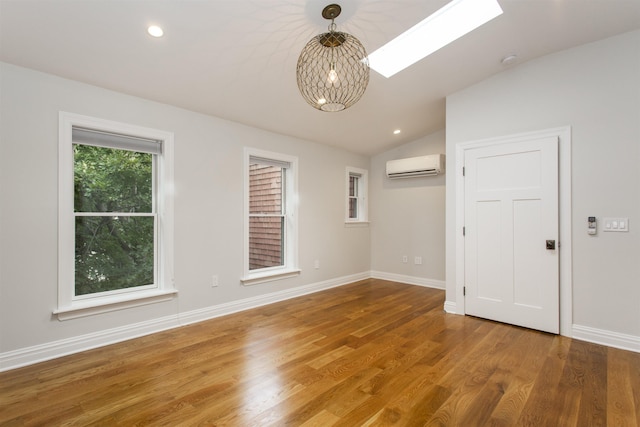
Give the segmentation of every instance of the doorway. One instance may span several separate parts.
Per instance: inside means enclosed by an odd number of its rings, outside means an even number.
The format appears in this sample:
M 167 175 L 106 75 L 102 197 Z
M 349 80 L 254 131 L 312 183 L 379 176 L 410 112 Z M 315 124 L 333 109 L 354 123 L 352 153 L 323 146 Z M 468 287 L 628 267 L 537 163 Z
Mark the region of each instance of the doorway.
M 469 314 L 564 335 L 571 335 L 571 220 L 570 127 L 462 143 L 456 145 L 456 313 Z M 540 222 L 541 209 L 549 204 L 555 216 L 556 230 L 552 229 L 554 219 L 546 219 L 547 226 Z M 543 190 L 534 180 L 543 175 L 545 183 L 555 168 L 557 181 L 550 186 L 546 183 Z M 546 160 L 545 170 L 536 170 L 543 156 Z M 541 265 L 546 265 L 544 274 L 538 274 Z M 542 280 L 546 284 L 543 290 L 538 286 Z M 553 208 L 553 198 L 558 203 Z M 541 241 L 542 234 L 548 234 Z

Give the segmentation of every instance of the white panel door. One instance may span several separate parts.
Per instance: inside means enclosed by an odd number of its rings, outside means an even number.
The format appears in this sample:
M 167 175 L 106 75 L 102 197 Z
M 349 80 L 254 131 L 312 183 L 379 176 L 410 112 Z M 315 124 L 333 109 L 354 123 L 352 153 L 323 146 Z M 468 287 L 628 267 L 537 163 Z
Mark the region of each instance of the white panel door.
M 553 333 L 559 333 L 559 289 L 558 202 L 558 137 L 548 137 L 480 147 L 465 151 L 465 307 L 467 314 Z M 547 248 L 548 243 L 556 248 Z

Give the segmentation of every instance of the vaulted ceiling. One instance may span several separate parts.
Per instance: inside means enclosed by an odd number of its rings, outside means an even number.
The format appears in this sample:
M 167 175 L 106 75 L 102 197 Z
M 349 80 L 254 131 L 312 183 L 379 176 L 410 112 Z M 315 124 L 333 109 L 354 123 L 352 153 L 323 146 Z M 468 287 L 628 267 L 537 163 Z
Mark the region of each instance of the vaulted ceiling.
M 337 113 L 325 113 L 310 107 L 298 93 L 295 71 L 298 54 L 310 38 L 327 30 L 328 22 L 321 17 L 321 11 L 330 0 L 0 0 L 0 60 L 125 93 L 304 139 L 341 147 L 354 152 L 371 155 L 445 128 L 445 96 L 505 70 L 501 58 L 516 53 L 518 59 L 513 67 L 540 56 L 640 28 L 640 0 L 498 0 L 504 11 L 502 15 L 409 68 L 388 79 L 372 71 L 368 88 L 361 100 L 351 108 Z M 355 35 L 370 53 L 446 4 L 449 0 L 338 0 L 343 12 L 336 21 L 339 30 Z M 164 27 L 165 36 L 155 40 L 145 32 L 151 23 Z M 403 130 L 398 136 L 392 133 L 394 128 Z

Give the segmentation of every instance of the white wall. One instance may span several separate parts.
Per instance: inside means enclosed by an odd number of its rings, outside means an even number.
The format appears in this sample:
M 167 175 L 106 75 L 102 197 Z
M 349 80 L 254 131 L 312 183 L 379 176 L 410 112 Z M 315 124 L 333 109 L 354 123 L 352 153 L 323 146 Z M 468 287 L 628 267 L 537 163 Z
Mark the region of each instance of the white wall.
M 546 129 L 570 125 L 572 130 L 572 162 L 573 336 L 640 350 L 640 46 L 640 30 L 568 50 L 520 65 L 448 97 L 447 102 L 447 143 L 448 167 L 454 160 L 453 155 L 457 143 L 499 136 Z M 455 186 L 447 187 L 447 301 L 455 304 Z M 587 235 L 587 216 L 606 217 L 628 217 L 630 231 L 626 233 L 605 233 L 600 222 L 597 236 Z M 447 175 L 450 183 L 456 182 L 450 167 Z
M 370 176 L 371 262 L 373 274 L 380 277 L 393 279 L 411 283 L 443 288 L 445 275 L 445 176 L 389 180 L 386 176 L 386 162 L 390 160 L 445 152 L 445 134 L 443 130 L 372 157 Z M 422 266 L 414 263 L 415 255 L 422 257 Z M 407 263 L 402 262 L 403 254 L 409 258 Z
M 384 165 L 389 159 L 444 152 L 444 134 L 439 132 L 368 159 L 341 150 L 253 128 L 5 64 L 0 65 L 0 368 L 48 357 L 178 324 L 181 317 L 190 321 L 243 307 L 241 302 L 266 303 L 273 296 L 292 296 L 301 289 L 317 289 L 368 275 L 372 271 L 437 286 L 443 279 L 445 177 L 392 181 L 384 179 Z M 640 32 L 634 32 L 535 60 L 504 72 L 447 98 L 447 165 L 450 184 L 456 143 L 503 135 L 570 125 L 573 133 L 573 295 L 574 335 L 605 341 L 613 336 L 640 349 L 640 126 Z M 62 322 L 51 316 L 57 302 L 57 154 L 58 114 L 60 110 L 175 132 L 175 276 L 180 295 L 172 301 Z M 239 281 L 242 271 L 242 152 L 244 145 L 294 155 L 300 158 L 300 265 L 303 271 L 299 277 L 244 288 Z M 345 166 L 370 168 L 370 227 L 344 227 Z M 455 305 L 455 187 L 446 188 L 446 263 L 447 301 Z M 629 216 L 630 233 L 602 233 L 594 237 L 586 235 L 586 216 Z M 220 287 L 210 288 L 211 274 L 219 274 Z M 423 257 L 423 266 L 412 264 L 414 255 Z M 410 263 L 402 264 L 402 255 L 408 255 Z M 321 269 L 313 269 L 314 260 L 319 260 Z
M 242 308 L 237 301 L 268 302 L 270 295 L 291 296 L 300 288 L 332 286 L 353 279 L 367 276 L 370 269 L 370 228 L 344 228 L 345 166 L 369 168 L 369 158 L 326 146 L 264 131 L 220 119 L 133 97 L 7 64 L 0 64 L 0 324 L 0 368 L 28 362 L 93 345 L 98 345 L 182 323 L 196 320 L 221 312 Z M 61 322 L 51 315 L 57 304 L 57 239 L 58 111 L 64 111 L 175 132 L 175 280 L 180 295 L 171 301 Z M 243 150 L 245 146 L 299 156 L 299 257 L 302 273 L 299 277 L 251 286 L 241 286 L 243 243 Z M 211 288 L 212 274 L 219 274 L 219 288 Z M 320 260 L 320 269 L 314 269 L 314 260 Z

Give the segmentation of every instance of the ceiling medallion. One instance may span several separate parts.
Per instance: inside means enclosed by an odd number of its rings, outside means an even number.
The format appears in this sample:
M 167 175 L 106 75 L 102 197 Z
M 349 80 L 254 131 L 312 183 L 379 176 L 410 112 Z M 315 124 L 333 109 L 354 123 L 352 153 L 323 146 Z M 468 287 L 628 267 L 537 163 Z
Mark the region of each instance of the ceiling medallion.
M 302 96 L 311 106 L 322 111 L 333 112 L 341 111 L 356 103 L 363 96 L 369 81 L 369 64 L 365 48 L 359 40 L 350 34 L 336 31 L 335 18 L 340 15 L 341 7 L 335 3 L 325 7 L 322 12 L 323 19 L 331 20 L 328 32 L 316 36 L 309 41 L 300 54 L 297 64 L 297 83 Z

